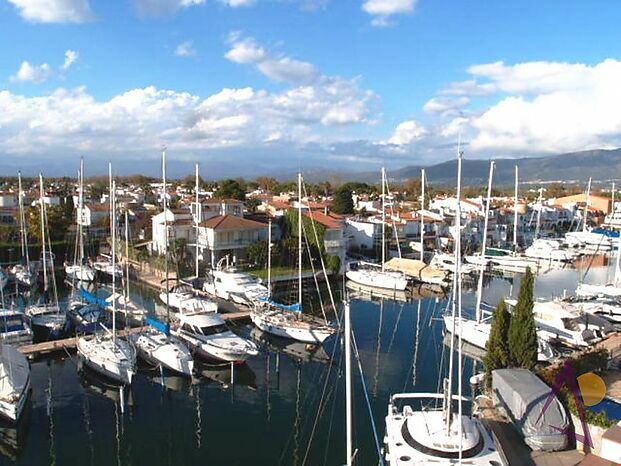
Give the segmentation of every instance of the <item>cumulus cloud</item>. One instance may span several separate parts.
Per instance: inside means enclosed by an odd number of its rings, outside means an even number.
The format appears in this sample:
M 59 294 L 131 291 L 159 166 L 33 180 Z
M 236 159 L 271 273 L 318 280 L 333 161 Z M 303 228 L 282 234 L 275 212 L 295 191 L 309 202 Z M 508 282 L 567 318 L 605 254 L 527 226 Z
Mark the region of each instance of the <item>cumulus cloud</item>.
M 192 40 L 187 40 L 177 46 L 174 53 L 176 56 L 183 57 L 191 57 L 196 55 L 197 53 Z
M 470 98 L 465 96 L 461 96 L 459 97 L 435 97 L 431 99 L 424 105 L 423 109 L 425 112 L 445 115 L 452 115 L 460 112 L 461 109 L 470 103 Z
M 308 83 L 318 78 L 319 73 L 315 66 L 310 63 L 293 59 L 287 56 L 270 54 L 252 38 L 243 38 L 238 34 L 232 34 L 230 38 L 230 44 L 231 48 L 226 52 L 225 57 L 231 61 L 242 64 L 251 64 L 255 66 L 260 73 L 275 81 L 281 81 L 292 83 Z
M 414 120 L 408 120 L 398 124 L 390 138 L 383 143 L 385 144 L 399 146 L 404 146 L 409 145 L 421 139 L 427 134 L 427 130 Z
M 10 77 L 11 82 L 26 82 L 41 83 L 47 80 L 52 74 L 52 68 L 46 63 L 39 65 L 34 65 L 24 60 L 16 74 Z
M 27 21 L 38 23 L 82 23 L 93 19 L 94 15 L 92 11 L 88 0 L 9 0 L 18 10 L 20 15 Z
M 233 8 L 242 7 L 246 7 L 254 5 L 256 2 L 256 0 L 221 0 L 221 2 L 228 6 Z
M 373 17 L 372 21 L 372 25 L 380 27 L 389 26 L 391 17 L 400 14 L 409 14 L 413 12 L 417 2 L 417 0 L 364 0 L 362 7 L 364 11 Z
M 134 5 L 137 11 L 140 16 L 162 16 L 171 15 L 175 13 L 179 10 L 188 8 L 193 6 L 205 4 L 205 0 L 134 0 Z
M 79 53 L 75 51 L 71 50 L 66 50 L 65 53 L 65 58 L 62 66 L 61 67 L 62 70 L 66 70 L 73 65 L 78 58 L 79 57 Z

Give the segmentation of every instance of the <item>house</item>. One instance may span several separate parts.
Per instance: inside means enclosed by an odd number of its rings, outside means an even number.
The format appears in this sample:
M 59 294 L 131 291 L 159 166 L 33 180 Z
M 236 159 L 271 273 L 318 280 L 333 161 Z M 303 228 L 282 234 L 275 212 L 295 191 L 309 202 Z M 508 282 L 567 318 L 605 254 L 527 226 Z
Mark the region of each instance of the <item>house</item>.
M 200 207 L 197 213 L 196 203 L 192 203 L 191 208 L 193 217 L 199 216 L 198 221 L 199 223 L 215 217 L 229 215 L 239 217 L 243 217 L 244 202 L 234 199 L 210 199 L 205 201 L 200 202 Z
M 345 236 L 348 240 L 348 249 L 370 250 L 374 250 L 375 246 L 381 242 L 381 224 L 379 223 L 360 219 L 352 218 L 346 220 Z
M 309 212 L 304 213 L 305 216 L 324 226 L 325 228 L 323 241 L 325 250 L 327 254 L 336 256 L 340 258 L 342 263 L 344 263 L 346 248 L 345 232 L 346 226 L 344 218 L 339 215 L 330 213 L 326 214 L 318 211 L 317 212 L 307 213 Z M 312 232 L 307 232 L 307 235 L 315 233 Z
M 88 204 L 83 206 L 83 211 L 80 217 L 79 222 L 82 226 L 91 227 L 91 226 L 99 223 L 103 218 L 109 217 L 110 213 L 110 208 L 109 204 Z
M 18 223 L 19 213 L 18 208 L 10 208 L 0 207 L 0 224 L 7 225 L 14 225 Z
M 16 193 L 12 192 L 0 192 L 0 207 L 5 208 L 9 208 L 16 207 L 18 203 L 18 198 Z
M 230 255 L 236 259 L 244 259 L 246 255 L 245 249 L 249 246 L 257 242 L 261 238 L 267 238 L 268 225 L 263 223 L 243 218 L 244 217 L 233 215 L 224 215 L 222 216 L 215 216 L 201 222 L 198 226 L 198 234 L 197 238 L 199 253 L 199 259 L 210 261 L 212 268 L 223 256 Z
M 166 247 L 166 237 L 170 241 L 177 239 L 185 239 L 188 244 L 194 243 L 195 239 L 195 225 L 190 210 L 186 208 L 184 209 L 168 209 L 152 217 L 152 236 L 151 253 L 163 254 Z
M 590 194 L 588 201 L 589 207 L 595 210 L 603 212 L 604 214 L 608 214 L 612 212 L 612 200 L 613 199 L 596 195 Z M 554 205 L 566 207 L 571 204 L 575 205 L 577 207 L 579 206 L 583 208 L 587 201 L 587 197 L 585 193 L 581 193 L 575 195 L 567 196 L 554 199 Z

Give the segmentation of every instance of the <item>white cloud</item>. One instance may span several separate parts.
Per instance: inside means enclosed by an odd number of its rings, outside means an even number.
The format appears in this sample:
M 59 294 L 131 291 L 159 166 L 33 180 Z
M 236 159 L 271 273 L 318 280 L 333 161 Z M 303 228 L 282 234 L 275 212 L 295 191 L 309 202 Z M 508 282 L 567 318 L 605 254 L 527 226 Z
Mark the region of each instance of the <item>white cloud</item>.
M 66 50 L 65 53 L 65 57 L 63 65 L 61 67 L 62 70 L 66 70 L 78 59 L 79 55 L 79 53 L 75 51 L 71 50 Z
M 228 6 L 233 8 L 242 7 L 246 7 L 254 5 L 256 2 L 256 0 L 220 0 L 220 1 Z
M 10 77 L 11 82 L 26 82 L 41 83 L 47 80 L 52 74 L 51 67 L 46 63 L 39 65 L 34 65 L 24 60 L 16 74 Z
M 458 113 L 464 107 L 470 103 L 470 98 L 465 96 L 461 96 L 459 97 L 435 97 L 431 99 L 424 105 L 423 109 L 425 112 L 446 115 L 452 115 Z
M 19 11 L 20 15 L 28 21 L 38 23 L 82 23 L 93 19 L 94 15 L 92 11 L 88 0 L 9 0 Z
M 397 125 L 392 135 L 384 144 L 399 146 L 406 146 L 418 141 L 427 134 L 427 130 L 414 120 L 407 120 Z
M 294 83 L 307 83 L 311 82 L 319 77 L 319 73 L 315 66 L 310 63 L 293 59 L 289 57 L 280 55 L 273 55 L 269 53 L 252 38 L 242 38 L 239 33 L 232 33 L 229 39 L 231 46 L 230 50 L 225 54 L 226 58 L 234 62 L 242 64 L 253 64 L 263 74 L 273 80 Z
M 364 0 L 362 7 L 362 9 L 373 17 L 372 21 L 372 25 L 381 27 L 390 25 L 390 18 L 395 15 L 400 14 L 409 14 L 413 12 L 417 2 L 417 0 Z
M 453 137 L 457 131 L 471 135 L 469 149 L 475 153 L 515 154 L 520 153 L 558 153 L 598 148 L 617 147 L 621 142 L 621 86 L 621 60 L 608 59 L 596 64 L 568 63 L 537 61 L 511 65 L 500 62 L 471 66 L 468 70 L 475 79 L 452 84 L 439 94 L 461 96 L 458 107 L 464 114 L 445 123 L 437 133 L 442 136 Z M 485 97 L 486 106 L 477 105 L 476 113 L 468 110 L 468 99 L 477 104 L 476 97 Z M 426 106 L 441 112 L 441 97 L 429 100 Z M 486 103 L 496 95 L 496 103 Z
M 175 55 L 181 57 L 191 57 L 196 55 L 197 53 L 192 40 L 187 40 L 180 44 L 175 48 Z

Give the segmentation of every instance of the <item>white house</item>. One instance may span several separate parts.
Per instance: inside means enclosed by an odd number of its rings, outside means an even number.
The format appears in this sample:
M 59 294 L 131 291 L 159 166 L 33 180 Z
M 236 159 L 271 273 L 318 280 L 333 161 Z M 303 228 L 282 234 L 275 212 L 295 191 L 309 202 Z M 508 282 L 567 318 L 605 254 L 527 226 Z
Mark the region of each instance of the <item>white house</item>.
M 239 259 L 245 258 L 245 249 L 249 246 L 257 242 L 261 237 L 265 238 L 267 234 L 268 225 L 241 217 L 234 215 L 225 215 L 212 217 L 202 222 L 198 225 L 198 237 L 199 259 L 205 261 L 209 260 L 212 267 L 225 255 L 230 255 Z
M 359 249 L 365 249 L 374 250 L 375 244 L 381 241 L 381 223 L 373 222 L 367 220 L 347 219 L 346 224 L 345 234 L 348 240 L 348 248 Z
M 10 192 L 1 192 L 0 195 L 0 207 L 5 208 L 9 208 L 17 206 L 18 202 L 18 198 L 16 193 Z
M 198 223 L 202 222 L 214 217 L 230 215 L 238 217 L 243 217 L 243 213 L 244 203 L 241 201 L 233 199 L 210 199 L 205 201 L 200 202 L 200 208 L 197 213 L 196 203 L 191 203 L 191 210 L 194 217 L 199 216 Z
M 82 226 L 90 227 L 95 224 L 103 218 L 110 216 L 109 204 L 88 204 L 83 206 L 83 211 L 80 217 L 79 221 Z
M 185 239 L 189 245 L 195 241 L 195 226 L 190 209 L 169 209 L 152 217 L 152 236 L 151 251 L 160 254 L 164 254 L 167 235 L 170 242 L 176 239 Z

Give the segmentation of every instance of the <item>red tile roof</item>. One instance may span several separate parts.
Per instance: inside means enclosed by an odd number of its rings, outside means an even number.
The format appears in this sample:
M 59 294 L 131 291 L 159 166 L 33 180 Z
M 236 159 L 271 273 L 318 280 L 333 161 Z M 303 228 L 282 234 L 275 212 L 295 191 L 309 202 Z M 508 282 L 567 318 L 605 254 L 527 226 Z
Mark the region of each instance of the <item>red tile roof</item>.
M 343 228 L 343 223 L 341 218 L 335 217 L 330 214 L 326 215 L 321 212 L 314 211 L 311 216 L 309 212 L 305 212 L 304 215 L 309 218 L 311 218 L 321 224 L 325 226 L 329 229 L 338 229 Z
M 223 216 L 217 216 L 204 221 L 199 224 L 200 227 L 218 230 L 233 229 L 262 229 L 267 228 L 266 224 L 236 216 L 228 215 Z

